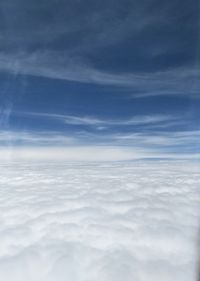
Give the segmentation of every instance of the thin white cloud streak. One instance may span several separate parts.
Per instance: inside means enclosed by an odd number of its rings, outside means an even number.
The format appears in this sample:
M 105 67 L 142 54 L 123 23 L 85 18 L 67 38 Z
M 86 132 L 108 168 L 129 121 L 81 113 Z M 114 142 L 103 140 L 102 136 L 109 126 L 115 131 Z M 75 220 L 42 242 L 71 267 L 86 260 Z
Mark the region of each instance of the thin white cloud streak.
M 117 126 L 144 125 L 150 125 L 156 123 L 160 123 L 165 122 L 170 120 L 175 119 L 174 117 L 165 115 L 155 115 L 153 116 L 149 115 L 141 116 L 143 115 L 139 116 L 133 117 L 132 118 L 125 120 L 104 120 L 87 117 L 82 117 L 70 116 L 66 117 L 64 122 L 68 124 L 75 124 L 79 125 L 83 124 L 84 125 L 96 125 L 113 126 Z
M 128 92 L 134 91 L 133 97 L 140 97 L 160 95 L 183 95 L 199 98 L 200 80 L 200 74 L 198 69 L 192 68 L 181 68 L 169 70 L 161 72 L 143 73 L 126 73 L 116 74 L 104 72 L 97 69 L 76 59 L 70 58 L 68 54 L 59 52 L 45 52 L 41 52 L 30 54 L 23 53 L 15 54 L 0 53 L 0 70 L 15 74 L 24 74 L 55 79 L 61 79 L 69 81 L 74 81 L 84 83 L 90 83 L 120 87 L 124 90 L 128 90 Z
M 1 106 L 0 111 L 0 128 L 5 127 L 8 125 L 10 116 L 11 116 L 12 110 L 12 104 L 9 102 L 5 104 L 6 105 Z
M 156 146 L 174 146 L 183 145 L 187 146 L 191 145 L 191 150 L 196 143 L 197 148 L 198 147 L 199 147 L 200 130 L 195 130 L 197 131 L 192 131 L 172 132 L 157 132 L 146 134 L 148 133 L 139 133 L 121 134 L 117 134 L 112 136 L 115 140 L 120 142 L 121 141 L 125 143 L 129 143 L 130 144 L 131 142 L 136 143 L 140 142 L 142 144 L 146 144 L 146 145 L 150 144 L 154 144 Z
M 56 132 L 38 133 L 34 133 L 22 131 L 18 132 L 12 131 L 0 131 L 0 145 L 4 144 L 5 145 L 14 145 L 18 144 L 35 145 L 39 144 L 42 145 L 42 144 L 47 145 L 49 144 L 54 145 L 65 145 L 76 144 L 76 139 L 70 136 L 63 135 Z
M 136 125 L 134 126 L 141 125 L 150 125 L 170 122 L 177 122 L 177 120 L 181 118 L 177 116 L 165 115 L 141 115 L 132 117 L 128 119 L 102 119 L 90 116 L 79 116 L 67 115 L 43 113 L 25 112 L 17 112 L 13 114 L 21 115 L 30 116 L 38 118 L 45 118 L 57 120 L 63 123 L 71 125 L 77 125 L 98 126 L 125 126 Z

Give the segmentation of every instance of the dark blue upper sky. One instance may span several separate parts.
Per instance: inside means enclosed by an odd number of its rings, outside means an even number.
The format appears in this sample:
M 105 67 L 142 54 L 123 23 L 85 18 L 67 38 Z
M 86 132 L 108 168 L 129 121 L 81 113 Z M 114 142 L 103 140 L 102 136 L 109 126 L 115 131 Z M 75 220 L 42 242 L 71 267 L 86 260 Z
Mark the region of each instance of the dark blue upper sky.
M 104 0 L 99 1 L 89 0 L 29 0 L 2 0 L 0 6 L 0 144 L 4 145 L 11 139 L 13 144 L 45 146 L 51 145 L 56 146 L 67 145 L 66 139 L 71 141 L 69 145 L 111 145 L 153 149 L 158 151 L 187 153 L 199 151 L 198 139 L 200 135 L 200 98 L 200 74 L 199 70 L 200 52 L 200 6 L 198 0 L 187 1 L 183 0 L 166 1 L 162 0 Z

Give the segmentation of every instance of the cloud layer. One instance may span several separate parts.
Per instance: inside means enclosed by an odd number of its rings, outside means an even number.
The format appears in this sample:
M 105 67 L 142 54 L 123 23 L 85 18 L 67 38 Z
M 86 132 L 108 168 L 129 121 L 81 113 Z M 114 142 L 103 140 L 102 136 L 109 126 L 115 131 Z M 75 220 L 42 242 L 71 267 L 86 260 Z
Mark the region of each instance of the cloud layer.
M 147 281 L 167 281 L 171 280 L 190 281 L 196 280 L 197 242 L 198 228 L 200 216 L 199 207 L 199 164 L 192 162 L 179 162 L 149 162 L 97 164 L 69 164 L 32 163 L 28 162 L 20 163 L 1 164 L 0 183 L 0 211 L 1 215 L 0 234 L 0 279 L 8 281 L 62 281 L 66 280 L 81 281 L 120 281 L 124 280 Z

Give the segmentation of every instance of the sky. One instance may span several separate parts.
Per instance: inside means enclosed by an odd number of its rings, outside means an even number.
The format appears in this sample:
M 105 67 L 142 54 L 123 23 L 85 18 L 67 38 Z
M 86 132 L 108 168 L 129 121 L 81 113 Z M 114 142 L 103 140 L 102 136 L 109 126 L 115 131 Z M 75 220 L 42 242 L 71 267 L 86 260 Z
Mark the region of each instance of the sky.
M 198 268 L 199 249 L 198 236 L 199 224 L 200 106 L 200 0 L 59 0 L 0 0 L 0 188 L 0 280 L 9 281 L 40 280 L 103 281 L 142 281 L 195 280 Z
M 176 0 L 172 1 L 156 0 L 117 0 L 85 1 L 75 0 L 29 0 L 2 0 L 0 4 L 0 150 L 2 157 L 9 151 L 15 151 L 16 157 L 22 156 L 33 157 L 37 151 L 37 156 L 54 158 L 56 154 L 65 158 L 87 160 L 91 159 L 122 160 L 138 158 L 166 157 L 177 158 L 198 158 L 200 146 L 199 142 L 200 132 L 200 74 L 199 70 L 200 54 L 200 8 L 198 0 Z

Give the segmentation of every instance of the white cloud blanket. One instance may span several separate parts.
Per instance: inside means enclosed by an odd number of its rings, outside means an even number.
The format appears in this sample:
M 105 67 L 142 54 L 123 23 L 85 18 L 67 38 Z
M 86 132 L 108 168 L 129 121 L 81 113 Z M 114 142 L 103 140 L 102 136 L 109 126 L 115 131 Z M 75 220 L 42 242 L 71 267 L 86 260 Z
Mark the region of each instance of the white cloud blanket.
M 91 163 L 77 164 L 19 163 L 13 163 L 1 164 L 0 171 L 0 281 L 153 281 L 197 281 L 196 277 L 198 254 L 198 227 L 200 223 L 200 164 L 190 162 L 165 162 L 161 161 L 147 162 L 95 164 Z

